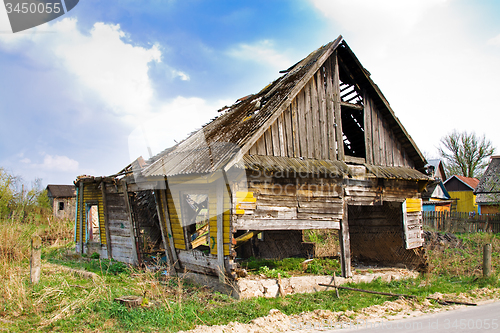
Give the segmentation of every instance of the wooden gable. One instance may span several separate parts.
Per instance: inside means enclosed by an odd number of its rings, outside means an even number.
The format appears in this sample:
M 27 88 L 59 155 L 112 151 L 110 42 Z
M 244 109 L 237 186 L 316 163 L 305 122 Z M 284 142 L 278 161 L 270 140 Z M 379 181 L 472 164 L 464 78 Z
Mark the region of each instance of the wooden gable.
M 362 68 L 344 42 L 321 64 L 312 76 L 303 86 L 293 98 L 290 103 L 248 151 L 249 155 L 262 155 L 337 160 L 387 166 L 422 167 L 423 158 L 411 139 L 390 109 L 387 102 L 370 79 L 366 71 Z M 407 148 L 411 148 L 414 156 L 410 156 Z

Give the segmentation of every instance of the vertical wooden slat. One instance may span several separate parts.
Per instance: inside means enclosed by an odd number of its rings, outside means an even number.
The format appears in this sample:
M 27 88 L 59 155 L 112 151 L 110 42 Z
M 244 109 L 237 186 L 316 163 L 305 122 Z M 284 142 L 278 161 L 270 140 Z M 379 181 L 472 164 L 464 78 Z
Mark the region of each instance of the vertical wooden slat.
M 129 200 L 127 187 L 127 183 L 123 180 L 123 192 L 125 204 L 127 212 L 127 216 L 130 224 L 130 232 L 132 247 L 133 253 L 133 257 L 132 259 L 134 264 L 137 264 L 139 261 L 138 251 L 136 243 L 136 238 L 134 230 L 134 222 L 132 217 L 132 213 Z
M 317 79 L 316 75 L 313 75 L 310 81 L 311 100 L 312 130 L 312 136 L 314 151 L 313 158 L 321 159 L 321 149 L 320 147 L 322 138 L 320 130 L 321 130 L 319 115 L 320 115 L 319 110 L 319 103 L 317 87 L 317 82 L 316 84 Z
M 271 131 L 271 127 L 267 130 L 266 130 L 264 134 L 266 147 L 266 155 L 273 156 L 273 141 Z
M 224 227 L 223 223 L 224 203 L 224 185 L 223 178 L 217 180 L 217 189 L 216 191 L 217 203 L 217 256 L 219 277 L 219 281 L 224 282 L 225 278 L 224 269 L 224 250 L 223 237 Z
M 257 155 L 257 143 L 253 145 L 249 150 L 249 154 L 252 155 Z
M 341 114 L 341 110 L 340 87 L 339 68 L 338 59 L 337 60 L 338 54 L 336 50 L 332 56 L 334 73 L 333 74 L 333 87 L 334 105 L 334 109 L 336 128 L 336 137 L 338 152 L 338 160 L 344 161 L 344 153 L 343 136 Z
M 280 152 L 280 156 L 284 156 L 282 157 L 288 156 L 287 149 L 287 141 L 284 128 L 285 124 L 284 123 L 284 114 L 286 110 L 278 117 L 277 121 L 277 125 L 279 138 Z
M 83 221 L 84 207 L 85 209 L 84 202 L 84 189 L 83 182 L 80 182 L 79 187 L 80 185 L 80 190 L 79 190 L 81 197 L 80 204 L 80 208 L 79 233 L 79 237 L 80 253 L 83 253 Z
M 167 239 L 168 245 L 170 248 L 170 252 L 174 265 L 175 268 L 179 269 L 180 267 L 175 246 L 174 239 L 169 213 L 168 201 L 167 198 L 168 194 L 167 190 L 164 190 L 164 195 L 161 196 L 164 215 L 165 227 L 166 225 Z M 165 181 L 166 187 L 169 184 Z
M 294 147 L 293 152 L 293 157 L 300 157 L 301 155 L 300 149 L 299 132 L 299 127 L 298 118 L 297 111 L 298 113 L 297 107 L 298 97 L 297 97 L 292 101 L 291 106 L 291 113 L 292 127 L 293 143 Z
M 102 223 L 104 223 L 106 237 L 106 241 L 107 255 L 108 259 L 112 259 L 112 251 L 110 234 L 109 229 L 109 223 L 107 207 L 106 198 L 106 183 L 102 181 L 101 185 L 102 205 L 104 219 Z
M 327 125 L 326 102 L 325 90 L 324 75 L 325 70 L 323 66 L 321 66 L 317 74 L 318 77 L 317 82 L 317 87 L 319 103 L 320 134 L 321 154 L 321 159 L 329 159 L 329 141 Z
M 349 233 L 348 218 L 348 206 L 346 201 L 344 197 L 343 210 L 343 215 L 340 226 L 340 230 L 339 234 L 340 238 L 341 257 L 341 261 L 342 277 L 348 277 L 352 276 L 351 267 L 350 241 Z
M 297 97 L 298 106 L 297 110 L 298 116 L 298 128 L 300 143 L 300 157 L 308 157 L 307 134 L 306 129 L 307 125 L 306 120 L 306 94 L 304 88 Z
M 286 110 L 285 110 L 284 114 L 285 133 L 287 145 L 287 155 L 285 156 L 292 157 L 294 156 L 294 140 L 292 124 L 291 107 L 291 106 Z
M 305 110 L 306 130 L 307 152 L 307 157 L 314 158 L 314 137 L 313 120 L 311 102 L 311 82 L 309 82 L 304 86 L 305 96 Z
M 333 82 L 333 77 L 331 63 L 331 58 L 325 62 L 326 76 L 326 113 L 327 117 L 326 119 L 327 123 L 328 137 L 328 155 L 329 159 L 333 160 L 337 160 L 336 135 L 334 107 Z
M 273 151 L 273 155 L 276 156 L 281 156 L 281 150 L 280 148 L 281 144 L 279 134 L 278 125 L 276 120 L 271 126 L 272 139 Z
M 367 92 L 365 90 L 363 95 L 364 107 L 364 128 L 365 132 L 366 162 L 369 164 L 373 164 L 373 160 L 372 137 L 372 102 Z

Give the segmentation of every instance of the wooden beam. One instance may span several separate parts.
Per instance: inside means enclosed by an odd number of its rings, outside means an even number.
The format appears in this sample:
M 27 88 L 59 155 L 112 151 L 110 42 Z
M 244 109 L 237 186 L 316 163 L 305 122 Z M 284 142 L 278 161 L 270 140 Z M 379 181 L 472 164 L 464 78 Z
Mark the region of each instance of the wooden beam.
M 175 264 L 172 258 L 172 254 L 170 252 L 170 247 L 168 241 L 168 237 L 166 234 L 165 228 L 163 224 L 165 218 L 164 213 L 161 208 L 161 202 L 162 204 L 161 196 L 162 196 L 160 191 L 154 191 L 154 197 L 155 197 L 157 213 L 162 237 L 162 241 L 165 249 L 165 254 L 170 267 L 170 271 L 169 273 L 175 272 L 174 265 Z
M 340 230 L 340 222 L 333 220 L 323 220 L 301 219 L 283 219 L 261 218 L 261 219 L 243 216 L 236 219 L 233 227 L 237 230 L 297 230 L 320 229 L 329 229 Z
M 341 102 L 341 107 L 345 107 L 358 110 L 362 110 L 365 108 L 362 105 L 356 104 L 345 102 Z
M 127 216 L 130 224 L 130 234 L 132 245 L 132 252 L 133 256 L 132 260 L 134 264 L 135 264 L 139 263 L 138 248 L 137 250 L 136 240 L 136 236 L 134 230 L 134 224 L 128 194 L 127 184 L 125 182 L 123 185 L 123 192 L 125 204 L 127 212 Z
M 105 227 L 106 243 L 107 251 L 107 255 L 108 259 L 112 259 L 112 252 L 110 236 L 109 227 L 108 216 L 106 198 L 106 192 L 105 190 L 106 186 L 105 182 L 101 182 L 101 190 L 103 206 L 102 208 L 103 210 L 104 220 L 103 222 Z
M 224 263 L 224 250 L 223 237 L 224 227 L 223 223 L 224 203 L 224 189 L 225 185 L 221 177 L 217 182 L 216 194 L 217 206 L 217 251 L 218 273 L 220 282 L 225 282 Z
M 165 180 L 166 185 L 166 189 L 165 190 L 164 195 L 161 196 L 162 201 L 162 205 L 164 209 L 165 224 L 167 229 L 166 230 L 166 240 L 170 249 L 170 253 L 176 269 L 180 269 L 179 259 L 178 261 L 177 253 L 174 242 L 173 235 L 170 218 L 168 204 L 167 200 L 168 190 L 168 185 L 166 181 Z
M 79 186 L 80 186 L 79 192 L 80 198 L 80 208 L 79 227 L 79 237 L 80 253 L 83 253 L 83 224 L 84 204 L 84 189 L 83 182 L 80 182 Z
M 342 277 L 352 277 L 351 266 L 350 241 L 349 235 L 348 216 L 348 206 L 346 201 L 344 201 L 344 211 L 342 220 L 340 224 L 340 231 L 339 233 L 341 253 L 341 261 Z
M 343 162 L 344 158 L 344 151 L 343 136 L 341 114 L 341 110 L 340 87 L 339 69 L 338 58 L 338 54 L 336 50 L 332 56 L 333 64 L 332 63 L 333 85 L 334 110 L 335 120 L 336 134 L 337 148 L 337 159 Z

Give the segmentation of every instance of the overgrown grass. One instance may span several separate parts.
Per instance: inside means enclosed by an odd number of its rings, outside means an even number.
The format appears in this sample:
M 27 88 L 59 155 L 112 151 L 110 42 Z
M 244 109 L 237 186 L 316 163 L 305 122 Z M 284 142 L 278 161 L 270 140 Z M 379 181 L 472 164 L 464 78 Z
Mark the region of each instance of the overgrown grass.
M 356 310 L 395 298 L 340 290 L 340 299 L 331 291 L 308 294 L 296 294 L 274 299 L 260 298 L 238 301 L 228 296 L 213 292 L 203 287 L 195 287 L 178 278 L 162 275 L 162 271 L 155 272 L 138 270 L 112 260 L 84 258 L 75 255 L 72 239 L 73 227 L 71 221 L 55 221 L 43 216 L 28 224 L 9 219 L 0 220 L 0 284 L 0 329 L 21 332 L 36 330 L 41 331 L 101 331 L 116 332 L 139 331 L 147 332 L 160 331 L 172 332 L 190 329 L 197 325 L 227 324 L 231 321 L 247 322 L 268 314 L 271 309 L 277 309 L 288 315 L 320 309 L 336 311 Z M 498 274 L 500 267 L 500 235 L 482 234 L 459 235 L 465 246 L 461 249 L 447 249 L 431 252 L 430 257 L 433 272 L 419 278 L 386 283 L 378 280 L 368 284 L 357 284 L 357 288 L 416 295 L 423 297 L 436 292 L 456 294 L 483 287 L 500 287 Z M 304 263 L 304 258 L 291 258 L 282 260 L 251 260 L 246 263 L 247 269 L 259 273 L 259 268 L 266 267 L 268 272 L 288 274 L 326 274 L 339 273 L 338 261 L 331 259 L 316 259 Z M 43 269 L 40 284 L 32 286 L 29 282 L 29 259 L 30 238 L 33 233 L 41 234 L 43 241 Z M 488 279 L 482 279 L 480 270 L 482 247 L 486 243 L 492 243 L 494 256 L 492 261 L 495 274 Z M 130 309 L 114 301 L 117 296 L 134 295 L 142 296 L 147 300 L 142 308 Z M 93 278 L 84 278 L 65 267 L 84 269 L 98 274 Z
M 242 267 L 248 270 L 249 274 L 259 274 L 269 278 L 277 278 L 277 274 L 280 273 L 282 277 L 289 277 L 292 275 L 303 275 L 307 274 L 320 275 L 327 275 L 340 274 L 341 272 L 339 261 L 337 259 L 323 258 L 316 258 L 307 260 L 303 258 L 286 258 L 281 260 L 269 259 L 260 259 L 252 257 L 240 263 Z

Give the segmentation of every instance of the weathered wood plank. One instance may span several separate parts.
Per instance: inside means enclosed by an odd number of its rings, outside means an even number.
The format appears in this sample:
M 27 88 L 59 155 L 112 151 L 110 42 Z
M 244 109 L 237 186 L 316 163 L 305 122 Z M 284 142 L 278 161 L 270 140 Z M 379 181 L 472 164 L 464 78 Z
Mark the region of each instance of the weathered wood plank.
M 281 144 L 279 134 L 278 125 L 278 121 L 276 120 L 271 126 L 272 139 L 273 151 L 273 155 L 276 156 L 281 156 Z
M 329 60 L 325 62 L 326 76 L 326 107 L 327 119 L 328 141 L 328 153 L 329 159 L 333 160 L 337 160 L 336 135 L 335 119 L 334 106 L 333 81 L 333 76 L 330 58 Z
M 287 152 L 286 156 L 291 157 L 295 156 L 294 155 L 294 141 L 292 124 L 291 107 L 290 107 L 283 113 L 284 119 L 284 134 L 286 138 L 287 146 Z
M 308 157 L 307 133 L 306 110 L 306 94 L 304 88 L 297 97 L 297 102 L 298 126 L 300 145 L 300 153 L 299 157 Z
M 311 79 L 309 85 L 310 85 L 311 97 L 310 95 L 311 100 L 312 132 L 311 131 L 312 136 L 314 151 L 314 157 L 321 160 L 321 147 L 322 139 L 320 130 L 321 130 L 320 122 L 319 103 L 316 78 L 318 77 L 314 74 Z
M 268 155 L 273 156 L 273 140 L 271 130 L 271 126 L 264 134 L 266 149 L 266 154 L 264 155 Z
M 107 208 L 107 201 L 105 187 L 104 182 L 102 188 L 101 186 L 102 203 L 104 219 L 103 221 L 105 229 L 106 239 L 107 258 L 112 258 L 112 251 L 110 241 L 109 221 Z
M 329 159 L 329 140 L 328 135 L 326 106 L 325 85 L 324 78 L 325 68 L 321 67 L 317 74 L 317 86 L 319 105 L 319 113 L 320 131 L 320 135 L 321 159 Z
M 335 51 L 331 58 L 333 62 L 332 66 L 333 72 L 333 86 L 334 108 L 336 131 L 337 153 L 337 159 L 343 161 L 344 159 L 343 133 L 342 129 L 341 110 L 340 85 L 338 55 L 337 51 Z
M 301 156 L 299 135 L 300 131 L 299 129 L 298 114 L 297 116 L 298 109 L 297 105 L 298 97 L 297 97 L 292 101 L 291 106 L 291 116 L 292 124 L 293 146 L 293 157 L 299 157 Z
M 279 138 L 280 153 L 280 157 L 281 156 L 285 157 L 288 156 L 287 143 L 286 133 L 284 127 L 285 127 L 284 120 L 284 114 L 286 113 L 286 109 L 283 114 L 277 119 L 277 126 Z
M 344 205 L 342 221 L 341 219 L 340 224 L 339 240 L 341 252 L 341 261 L 342 277 L 348 277 L 352 276 L 351 267 L 350 239 L 349 235 L 348 212 L 348 206 L 346 201 L 344 201 Z
M 366 162 L 369 164 L 373 164 L 373 159 L 372 140 L 373 142 L 372 133 L 372 102 L 368 93 L 365 90 L 363 95 L 364 107 L 364 122 L 365 140 Z
M 219 281 L 223 283 L 225 281 L 224 266 L 224 224 L 223 220 L 224 208 L 224 192 L 225 185 L 223 181 L 219 180 L 217 183 L 216 195 L 217 195 L 217 231 L 217 263 L 218 269 Z
M 129 201 L 127 189 L 127 185 L 125 183 L 124 185 L 124 199 L 130 225 L 129 231 L 132 239 L 131 240 L 133 251 L 133 255 L 132 260 L 135 264 L 139 263 L 139 259 L 137 250 L 135 233 L 134 230 L 134 224 L 132 216 L 132 213 Z
M 313 121 L 311 97 L 311 83 L 309 82 L 304 86 L 305 98 L 305 110 L 306 130 L 307 152 L 308 152 L 307 157 L 311 158 L 315 158 L 314 146 Z
M 240 230 L 297 230 L 320 229 L 333 229 L 340 230 L 340 225 L 339 221 L 329 220 L 294 219 L 259 219 L 244 217 L 238 217 L 234 224 L 235 229 Z

